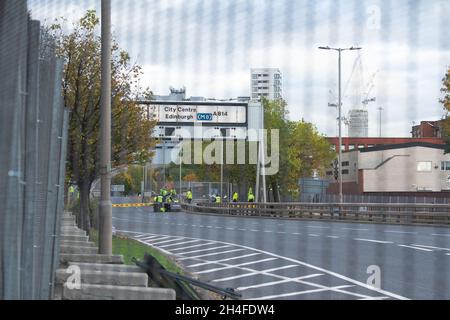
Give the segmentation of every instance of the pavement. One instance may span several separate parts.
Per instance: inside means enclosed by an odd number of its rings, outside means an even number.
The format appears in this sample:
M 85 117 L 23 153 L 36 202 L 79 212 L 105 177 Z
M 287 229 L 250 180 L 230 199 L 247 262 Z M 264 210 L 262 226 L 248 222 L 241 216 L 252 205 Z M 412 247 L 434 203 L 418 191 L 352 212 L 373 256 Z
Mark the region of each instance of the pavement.
M 255 300 L 288 299 L 322 299 L 326 300 L 369 299 L 450 299 L 450 228 L 438 227 L 369 224 L 234 217 L 225 217 L 183 213 L 153 213 L 151 208 L 142 207 L 124 208 L 115 207 L 113 211 L 113 224 L 117 232 L 125 233 L 141 242 L 155 247 L 171 255 L 189 271 L 204 281 L 220 287 L 238 289 L 245 299 Z M 123 203 L 129 200 L 115 198 L 113 203 Z

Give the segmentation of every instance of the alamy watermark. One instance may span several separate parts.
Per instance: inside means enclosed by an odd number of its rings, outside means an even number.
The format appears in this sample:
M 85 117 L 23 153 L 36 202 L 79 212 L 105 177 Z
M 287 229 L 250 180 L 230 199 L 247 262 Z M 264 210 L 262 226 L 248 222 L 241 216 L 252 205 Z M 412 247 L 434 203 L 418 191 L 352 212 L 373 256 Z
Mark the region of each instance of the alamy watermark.
M 276 175 L 279 171 L 280 159 L 280 138 L 278 129 L 264 130 L 245 129 L 245 139 L 239 138 L 216 136 L 217 130 L 215 129 L 204 128 L 200 125 L 193 126 L 193 131 L 183 128 L 177 130 L 177 137 L 172 137 L 169 141 L 173 144 L 178 144 L 180 148 L 173 148 L 170 155 L 171 161 L 177 165 L 181 163 L 187 165 L 246 165 L 244 164 L 254 165 L 261 164 L 261 174 L 268 176 Z

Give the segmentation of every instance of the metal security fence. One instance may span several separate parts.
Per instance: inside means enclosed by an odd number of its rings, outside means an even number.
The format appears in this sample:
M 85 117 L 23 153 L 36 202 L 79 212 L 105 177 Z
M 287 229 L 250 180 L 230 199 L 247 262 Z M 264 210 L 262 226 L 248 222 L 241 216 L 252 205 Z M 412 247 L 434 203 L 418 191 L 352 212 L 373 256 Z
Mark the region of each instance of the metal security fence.
M 48 299 L 52 297 L 55 268 L 58 260 L 58 250 L 59 218 L 63 211 L 68 112 L 64 108 L 60 91 L 62 78 L 62 61 L 56 58 L 54 48 L 48 40 L 44 42 L 41 38 L 41 27 L 39 22 L 30 20 L 26 0 L 2 0 L 0 4 L 0 175 L 0 284 L 0 299 Z
M 200 203 L 195 205 L 183 204 L 181 209 L 192 212 L 236 216 L 242 216 L 272 218 L 277 218 L 307 220 L 316 220 L 360 222 L 395 224 L 406 224 L 437 225 L 446 226 L 450 225 L 450 205 L 422 204 L 395 204 L 339 203 L 232 203 L 226 204 L 206 203 Z
M 402 204 L 449 204 L 449 198 L 441 195 L 437 196 L 428 195 L 420 196 L 420 194 L 414 196 L 400 195 L 379 195 L 373 194 L 361 195 L 343 194 L 343 202 L 348 203 L 386 203 L 395 204 L 393 203 Z M 333 194 L 300 194 L 300 202 L 317 203 L 335 203 L 339 202 L 339 195 Z

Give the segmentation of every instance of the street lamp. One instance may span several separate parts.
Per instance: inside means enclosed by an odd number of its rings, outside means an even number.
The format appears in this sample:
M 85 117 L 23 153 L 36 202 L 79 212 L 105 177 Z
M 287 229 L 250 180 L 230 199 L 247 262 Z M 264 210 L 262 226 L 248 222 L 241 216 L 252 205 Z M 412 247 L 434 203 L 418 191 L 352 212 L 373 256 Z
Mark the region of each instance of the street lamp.
M 338 106 L 339 118 L 338 117 L 339 125 L 339 155 L 338 159 L 339 163 L 338 165 L 339 171 L 339 195 L 340 203 L 343 203 L 343 190 L 342 167 L 342 104 L 341 81 L 341 53 L 344 51 L 350 51 L 361 50 L 361 47 L 339 48 L 334 48 L 327 46 L 320 46 L 319 49 L 324 50 L 333 50 L 338 52 L 338 74 L 339 82 L 338 86 L 339 96 Z
M 101 109 L 100 154 L 101 199 L 99 210 L 99 218 L 100 222 L 99 229 L 99 254 L 112 255 L 112 213 L 111 190 L 111 0 L 102 0 L 101 5 L 101 99 Z

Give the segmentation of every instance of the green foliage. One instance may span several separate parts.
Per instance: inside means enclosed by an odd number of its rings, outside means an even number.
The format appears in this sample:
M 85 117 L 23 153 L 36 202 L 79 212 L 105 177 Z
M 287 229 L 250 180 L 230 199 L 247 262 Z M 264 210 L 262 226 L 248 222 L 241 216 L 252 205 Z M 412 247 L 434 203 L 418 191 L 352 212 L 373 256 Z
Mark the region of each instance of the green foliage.
M 446 142 L 446 146 L 445 153 L 450 153 L 450 116 L 449 118 L 450 112 L 450 67 L 448 67 L 445 77 L 442 80 L 443 86 L 441 90 L 442 94 L 443 92 L 443 97 L 440 101 L 442 104 L 444 109 L 445 115 L 445 120 L 443 124 L 444 138 Z
M 119 174 L 112 179 L 112 184 L 115 185 L 124 185 L 125 187 L 125 193 L 124 191 L 125 196 L 131 195 L 135 194 L 135 190 L 133 188 L 133 180 L 131 176 L 128 172 L 127 172 Z
M 99 155 L 100 143 L 99 138 L 100 122 L 101 76 L 101 40 L 98 35 L 99 19 L 94 10 L 90 10 L 74 26 L 73 31 L 66 35 L 58 21 L 53 25 L 44 29 L 43 34 L 56 40 L 56 52 L 64 61 L 64 72 L 62 88 L 65 107 L 70 109 L 68 152 L 67 181 L 71 181 L 77 184 L 80 190 L 81 204 L 81 221 L 80 226 L 87 230 L 90 228 L 88 216 L 88 200 L 90 188 L 93 181 L 99 177 Z M 142 90 L 138 85 L 142 70 L 140 66 L 132 63 L 129 54 L 119 48 L 118 44 L 113 40 L 111 55 L 112 83 L 112 167 L 137 161 L 148 161 L 152 156 L 151 149 L 156 142 L 150 137 L 155 123 L 148 120 L 142 108 L 134 102 Z
M 313 124 L 303 121 L 289 121 L 287 107 L 285 100 L 278 100 L 270 101 L 265 99 L 262 101 L 265 111 L 265 127 L 268 131 L 268 137 L 272 130 L 279 130 L 280 142 L 280 169 L 277 175 L 267 177 L 267 184 L 274 200 L 279 202 L 279 191 L 285 195 L 298 195 L 298 182 L 301 177 L 311 177 L 315 172 L 320 175 L 323 175 L 328 165 L 337 156 L 324 136 L 320 135 L 316 128 Z M 268 138 L 268 146 L 271 150 L 271 142 Z

